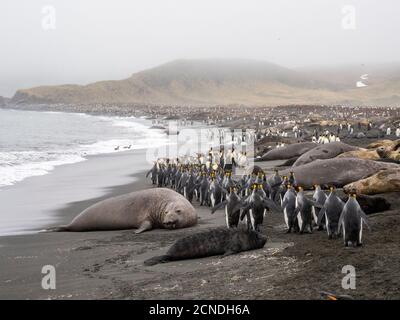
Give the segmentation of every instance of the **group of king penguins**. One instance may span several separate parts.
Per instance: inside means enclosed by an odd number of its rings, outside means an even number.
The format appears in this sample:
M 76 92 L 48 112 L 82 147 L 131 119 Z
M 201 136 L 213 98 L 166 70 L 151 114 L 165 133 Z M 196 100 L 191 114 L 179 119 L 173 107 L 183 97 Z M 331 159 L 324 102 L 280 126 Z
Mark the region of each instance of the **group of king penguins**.
M 342 234 L 345 246 L 362 246 L 362 240 L 363 222 L 369 227 L 366 216 L 358 202 L 355 194 L 351 194 L 345 203 L 337 194 L 335 187 L 330 187 L 328 195 L 319 185 L 314 185 L 314 192 L 311 198 L 305 194 L 304 190 L 297 182 L 293 172 L 288 176 L 280 176 L 278 170 L 268 178 L 262 170 L 238 178 L 234 178 L 231 170 L 227 170 L 219 166 L 208 167 L 198 164 L 183 164 L 164 161 L 161 165 L 157 162 L 145 177 L 151 176 L 152 184 L 158 187 L 169 187 L 181 194 L 190 202 L 197 200 L 201 206 L 210 206 L 212 215 L 219 209 L 224 208 L 227 228 L 236 228 L 241 222 L 250 229 L 260 232 L 262 224 L 267 212 L 283 213 L 288 233 L 312 233 L 314 229 L 326 231 L 329 239 L 335 239 Z

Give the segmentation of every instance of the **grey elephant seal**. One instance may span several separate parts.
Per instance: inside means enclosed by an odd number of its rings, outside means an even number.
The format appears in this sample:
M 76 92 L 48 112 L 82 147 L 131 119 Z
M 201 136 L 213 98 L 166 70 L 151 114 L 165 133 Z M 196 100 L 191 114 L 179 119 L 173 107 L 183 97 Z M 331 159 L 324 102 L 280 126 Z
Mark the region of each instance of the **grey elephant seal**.
M 342 142 L 331 142 L 331 143 L 320 145 L 308 151 L 302 155 L 294 162 L 293 167 L 294 167 L 306 164 L 319 159 L 330 159 L 335 157 L 345 152 L 357 150 L 360 148 L 346 144 Z
M 347 184 L 370 176 L 381 170 L 396 168 L 398 168 L 398 164 L 379 162 L 370 160 L 366 160 L 354 158 L 332 158 L 334 159 L 317 160 L 307 164 L 281 171 L 281 175 L 288 176 L 290 172 L 293 172 L 296 178 L 296 184 L 305 188 L 309 189 L 314 185 L 342 187 Z
M 190 259 L 218 255 L 223 255 L 225 256 L 245 251 L 262 248 L 266 244 L 267 238 L 258 232 L 251 230 L 246 230 L 235 228 L 230 228 L 220 227 L 211 230 L 205 231 L 178 239 L 169 249 L 166 254 L 167 255 L 156 256 L 144 261 L 145 265 L 149 266 L 157 264 L 177 260 Z
M 86 209 L 73 219 L 71 223 L 65 226 L 56 227 L 48 229 L 47 231 L 74 231 L 79 232 L 84 231 L 107 230 L 130 229 L 137 229 L 134 233 L 139 233 L 156 228 L 164 228 L 168 229 L 183 228 L 195 225 L 197 222 L 197 216 L 195 210 L 188 200 L 178 193 L 172 190 L 164 188 L 157 188 L 138 191 L 106 199 L 95 204 Z
M 301 142 L 303 143 L 299 143 L 291 144 L 286 146 L 273 149 L 264 154 L 261 158 L 255 159 L 258 161 L 282 160 L 290 159 L 301 156 L 304 153 L 318 146 L 316 143 L 310 142 Z

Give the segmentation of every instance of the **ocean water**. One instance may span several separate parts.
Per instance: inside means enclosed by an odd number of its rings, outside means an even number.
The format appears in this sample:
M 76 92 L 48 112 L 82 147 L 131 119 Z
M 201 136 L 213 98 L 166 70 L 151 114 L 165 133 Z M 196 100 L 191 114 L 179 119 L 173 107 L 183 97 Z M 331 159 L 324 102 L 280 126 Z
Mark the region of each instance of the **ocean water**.
M 47 174 L 59 165 L 68 164 L 84 161 L 91 155 L 118 152 L 129 150 L 160 146 L 167 143 L 167 135 L 160 130 L 150 129 L 150 121 L 138 118 L 129 117 L 108 117 L 74 113 L 9 110 L 0 109 L 0 192 L 4 187 L 12 185 L 29 177 Z

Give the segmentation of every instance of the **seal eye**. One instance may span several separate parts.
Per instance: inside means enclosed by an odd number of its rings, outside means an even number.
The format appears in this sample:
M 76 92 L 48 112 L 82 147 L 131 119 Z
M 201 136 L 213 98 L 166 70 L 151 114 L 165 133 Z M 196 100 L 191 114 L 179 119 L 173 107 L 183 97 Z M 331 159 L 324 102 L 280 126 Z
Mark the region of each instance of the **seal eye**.
M 181 213 L 181 210 L 179 209 L 175 211 L 177 212 L 175 213 Z

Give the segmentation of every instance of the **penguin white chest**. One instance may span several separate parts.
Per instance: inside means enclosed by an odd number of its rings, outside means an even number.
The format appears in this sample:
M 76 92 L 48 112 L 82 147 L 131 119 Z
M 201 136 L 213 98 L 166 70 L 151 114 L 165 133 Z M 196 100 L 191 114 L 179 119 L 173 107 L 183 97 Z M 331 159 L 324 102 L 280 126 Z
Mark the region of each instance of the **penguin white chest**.
M 226 205 L 225 207 L 225 214 L 226 224 L 228 228 L 230 227 L 229 224 L 228 208 Z
M 330 235 L 329 222 L 326 212 L 325 214 L 325 218 L 326 228 L 328 236 Z
M 287 212 L 287 208 L 285 207 L 283 211 L 284 213 L 284 219 L 287 226 L 289 229 L 289 221 Z
M 299 212 L 297 216 L 298 220 L 298 224 L 300 229 L 302 229 L 303 223 L 301 212 Z
M 210 197 L 213 208 L 215 205 L 215 198 L 214 193 L 211 193 Z
M 251 223 L 253 229 L 255 230 L 255 221 L 253 211 L 254 210 L 250 209 L 249 212 Z
M 318 225 L 318 218 L 316 214 L 316 211 L 314 206 L 312 206 L 312 207 L 311 211 L 312 209 L 312 214 L 316 225 L 317 223 Z

